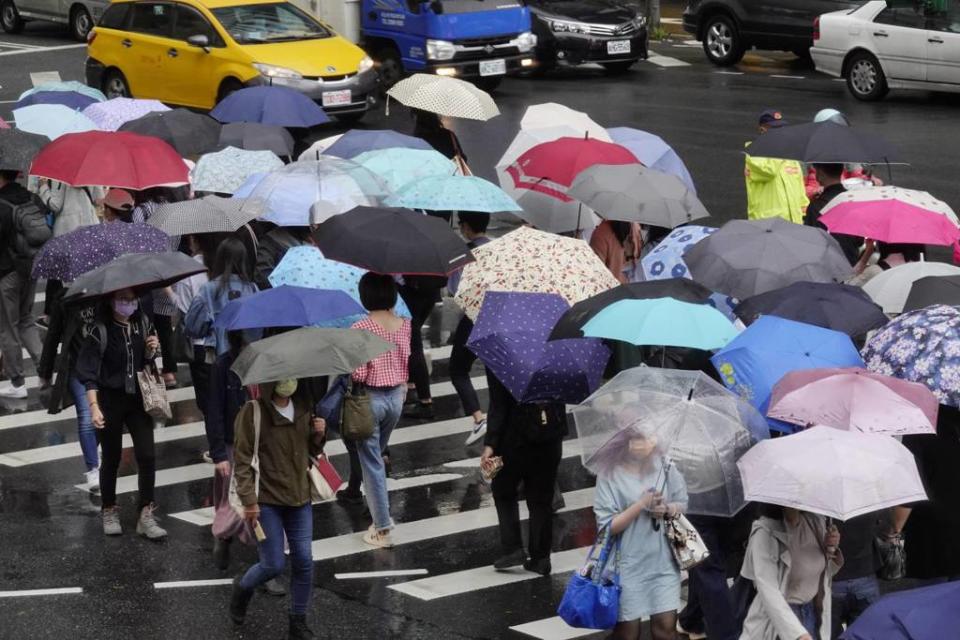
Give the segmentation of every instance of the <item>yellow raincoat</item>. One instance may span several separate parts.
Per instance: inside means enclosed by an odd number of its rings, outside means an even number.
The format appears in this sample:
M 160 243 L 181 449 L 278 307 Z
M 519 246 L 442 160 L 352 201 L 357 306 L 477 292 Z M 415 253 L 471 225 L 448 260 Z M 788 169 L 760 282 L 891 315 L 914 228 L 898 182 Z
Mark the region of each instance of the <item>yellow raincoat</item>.
M 747 211 L 749 220 L 776 217 L 781 217 L 791 222 L 803 225 L 803 217 L 809 202 L 805 192 L 804 170 L 798 161 L 769 158 L 757 158 L 746 155 L 744 172 L 747 195 Z

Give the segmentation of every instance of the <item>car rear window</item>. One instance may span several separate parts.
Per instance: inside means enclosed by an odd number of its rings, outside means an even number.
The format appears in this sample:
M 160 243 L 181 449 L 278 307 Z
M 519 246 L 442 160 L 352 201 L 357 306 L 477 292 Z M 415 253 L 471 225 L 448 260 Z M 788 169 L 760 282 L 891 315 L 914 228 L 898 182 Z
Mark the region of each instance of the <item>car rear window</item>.
M 213 9 L 212 12 L 235 41 L 241 44 L 252 44 L 329 38 L 333 34 L 318 22 L 296 7 L 286 2 L 278 3 L 245 5 Z
M 102 27 L 112 29 L 123 29 L 126 23 L 129 7 L 132 6 L 128 3 L 110 5 L 103 14 L 99 24 Z
M 166 37 L 171 35 L 173 23 L 173 5 L 165 3 L 135 3 L 131 11 L 131 16 L 128 29 L 133 32 Z

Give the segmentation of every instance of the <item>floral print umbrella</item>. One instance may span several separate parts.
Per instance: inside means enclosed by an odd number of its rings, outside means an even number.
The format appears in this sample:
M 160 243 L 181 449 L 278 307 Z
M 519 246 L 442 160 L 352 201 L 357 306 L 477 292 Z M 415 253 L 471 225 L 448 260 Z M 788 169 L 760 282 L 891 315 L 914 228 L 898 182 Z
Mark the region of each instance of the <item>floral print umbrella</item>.
M 84 227 L 50 240 L 42 248 L 33 263 L 33 278 L 43 277 L 71 282 L 81 275 L 105 264 L 126 253 L 162 253 L 170 250 L 170 239 L 168 235 L 156 227 L 143 223 L 129 223 L 115 222 Z
M 944 305 L 936 305 L 901 315 L 881 329 L 868 341 L 863 351 L 864 362 L 871 371 L 922 384 L 932 391 L 941 404 L 960 408 L 960 311 L 955 307 Z
M 270 151 L 247 151 L 230 146 L 221 151 L 201 156 L 191 174 L 192 187 L 196 191 L 234 194 L 251 175 L 258 173 L 269 173 L 284 166 L 280 158 Z
M 128 98 L 115 98 L 104 102 L 98 102 L 87 107 L 82 113 L 92 120 L 101 130 L 116 131 L 127 122 L 138 119 L 150 113 L 170 111 L 169 107 L 156 100 L 144 100 Z
M 493 290 L 559 294 L 571 305 L 620 284 L 587 244 L 581 240 L 560 236 L 526 227 L 522 227 L 473 251 L 476 261 L 467 265 L 464 269 L 461 281 L 454 299 L 472 321 L 477 319 L 486 291 Z

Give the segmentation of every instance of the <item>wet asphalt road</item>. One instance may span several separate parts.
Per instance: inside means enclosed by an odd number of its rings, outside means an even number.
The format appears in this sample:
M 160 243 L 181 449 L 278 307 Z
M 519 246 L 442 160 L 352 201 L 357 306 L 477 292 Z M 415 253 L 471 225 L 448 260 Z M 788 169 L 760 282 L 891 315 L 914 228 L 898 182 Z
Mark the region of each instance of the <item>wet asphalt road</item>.
M 185 585 L 159 591 L 153 583 L 227 579 L 255 558 L 251 549 L 241 549 L 227 572 L 218 572 L 210 561 L 211 540 L 207 528 L 167 515 L 162 523 L 171 533 L 168 541 L 154 545 L 133 536 L 135 491 L 121 495 L 126 536 L 106 541 L 101 535 L 96 500 L 74 487 L 83 471 L 72 418 L 47 418 L 35 387 L 26 403 L 0 402 L 0 592 L 80 587 L 80 594 L 0 597 L 0 639 L 61 638 L 281 638 L 285 632 L 285 601 L 257 596 L 243 631 L 235 631 L 225 617 L 229 587 Z M 756 115 L 766 107 L 780 108 L 791 121 L 806 121 L 819 109 L 833 106 L 847 113 L 856 125 L 880 129 L 901 148 L 912 166 L 895 168 L 893 178 L 902 186 L 925 189 L 956 206 L 960 201 L 960 184 L 955 180 L 958 98 L 921 93 L 896 93 L 881 104 L 861 104 L 849 97 L 842 83 L 823 77 L 786 54 L 750 54 L 739 67 L 722 73 L 705 62 L 699 49 L 679 43 L 653 46 L 670 66 L 642 62 L 628 75 L 612 79 L 595 70 L 567 71 L 543 78 L 506 80 L 496 96 L 504 115 L 486 124 L 457 123 L 457 129 L 475 172 L 486 177 L 514 134 L 526 105 L 553 100 L 587 112 L 601 124 L 639 127 L 662 135 L 686 161 L 705 204 L 719 222 L 743 215 L 742 147 L 753 136 Z M 439 473 L 429 485 L 400 489 L 390 496 L 395 520 L 413 524 L 411 542 L 391 551 L 351 551 L 316 562 L 311 618 L 319 638 L 563 638 L 549 623 L 569 573 L 486 588 L 474 577 L 465 576 L 458 585 L 463 592 L 427 601 L 387 588 L 413 578 L 337 579 L 339 572 L 424 569 L 432 576 L 488 566 L 496 556 L 496 530 L 481 518 L 471 525 L 457 515 L 488 513 L 493 501 L 469 464 L 448 465 L 479 454 L 478 448 L 464 449 L 463 422 L 432 425 L 403 421 L 397 435 L 411 429 L 408 442 L 393 445 L 395 478 L 403 481 Z M 165 515 L 207 507 L 213 471 L 199 459 L 205 443 L 189 388 L 178 392 L 174 421 L 158 435 L 157 458 L 165 483 L 156 496 Z M 28 51 L 0 57 L 0 117 L 8 118 L 12 101 L 30 85 L 30 72 L 57 71 L 63 79 L 82 79 L 83 48 L 44 49 L 72 44 L 55 27 L 30 28 L 24 37 L 0 36 L 0 52 Z M 583 494 L 593 483 L 572 455 L 562 462 L 560 484 L 572 508 L 557 516 L 555 550 L 573 550 L 591 542 L 592 515 Z M 333 503 L 314 508 L 314 539 L 333 556 L 347 533 L 364 530 L 367 520 Z M 372 113 L 363 126 L 409 131 L 412 123 L 400 107 L 388 115 Z M 460 407 L 448 389 L 437 400 L 438 422 L 460 416 Z M 450 326 L 450 313 L 432 318 L 431 344 L 440 347 Z M 435 360 L 434 383 L 446 382 L 446 360 Z M 311 132 L 315 138 L 338 132 L 333 128 Z M 530 636 L 509 628 L 529 623 Z M 345 456 L 333 456 L 333 463 L 345 471 Z M 133 474 L 132 460 L 127 459 L 120 473 Z M 26 461 L 2 456 L 26 451 Z M 181 368 L 181 383 L 190 384 L 185 368 Z

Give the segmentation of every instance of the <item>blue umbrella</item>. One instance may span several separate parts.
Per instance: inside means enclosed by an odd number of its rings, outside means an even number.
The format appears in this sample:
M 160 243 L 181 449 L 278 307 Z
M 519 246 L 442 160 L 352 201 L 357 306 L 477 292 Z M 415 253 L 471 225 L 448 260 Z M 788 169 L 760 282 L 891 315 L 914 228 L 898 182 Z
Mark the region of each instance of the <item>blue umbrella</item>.
M 644 166 L 676 176 L 696 195 L 696 190 L 693 180 L 683 161 L 671 147 L 660 137 L 641 130 L 628 127 L 607 128 L 608 133 L 614 142 L 629 149 Z
M 858 617 L 841 636 L 842 640 L 942 640 L 955 637 L 960 627 L 960 582 L 951 582 L 943 584 L 891 593 L 881 598 Z
M 336 142 L 325 150 L 323 154 L 336 156 L 346 159 L 352 159 L 359 154 L 370 151 L 391 148 L 403 148 L 421 150 L 433 150 L 432 146 L 423 139 L 399 133 L 392 130 L 370 130 L 352 129 L 343 134 Z
M 599 340 L 583 338 L 546 341 L 553 327 L 569 306 L 558 294 L 488 291 L 467 345 L 519 402 L 563 401 L 569 403 L 580 403 L 599 386 L 610 352 Z
M 318 197 L 316 181 L 305 175 L 290 175 L 279 179 L 283 187 L 262 194 L 257 199 L 265 203 L 265 211 L 261 218 L 280 226 L 306 226 L 310 224 L 310 207 L 317 201 Z M 250 175 L 232 194 L 234 198 L 250 198 L 268 174 L 259 172 Z
M 76 92 L 93 98 L 97 101 L 102 102 L 107 100 L 106 96 L 100 91 L 81 82 L 75 81 L 61 81 L 57 82 L 45 83 L 24 92 L 19 97 L 20 100 L 37 93 L 52 92 Z
M 367 271 L 346 264 L 324 258 L 319 250 L 310 245 L 290 248 L 269 276 L 270 284 L 274 287 L 289 285 L 316 289 L 344 291 L 360 305 L 359 289 L 359 280 Z M 365 315 L 361 313 L 331 322 L 328 326 L 346 328 Z M 411 314 L 403 301 L 398 297 L 395 312 L 402 317 L 410 318 Z
M 521 207 L 498 186 L 482 178 L 471 176 L 448 175 L 427 177 L 406 185 L 399 192 L 385 200 L 384 205 L 431 211 L 464 211 L 490 213 L 509 211 L 520 211 Z
M 228 303 L 216 319 L 214 326 L 224 330 L 231 330 L 276 327 L 297 327 L 308 326 L 337 327 L 342 319 L 364 314 L 364 308 L 343 290 L 328 290 L 282 285 Z
M 144 223 L 126 223 L 117 222 L 83 227 L 52 239 L 45 243 L 33 261 L 33 278 L 43 277 L 71 282 L 83 274 L 108 263 L 126 253 L 164 253 L 170 251 L 170 237 L 158 228 Z
M 69 133 L 77 133 L 100 130 L 98 126 L 88 117 L 82 113 L 65 106 L 54 104 L 38 104 L 15 109 L 13 113 L 17 128 L 27 132 L 45 136 L 52 140 Z
M 250 122 L 287 127 L 311 127 L 331 121 L 322 108 L 304 94 L 290 88 L 274 86 L 257 86 L 246 88 L 233 92 L 215 106 L 210 115 L 222 123 L 237 122 Z
M 710 360 L 721 376 L 722 382 L 766 415 L 773 386 L 785 375 L 792 371 L 817 368 L 846 367 L 863 367 L 864 363 L 849 337 L 840 332 L 772 316 L 762 316 Z M 771 428 L 783 432 L 793 432 L 797 427 L 769 419 Z
M 390 190 L 395 191 L 414 181 L 431 176 L 445 176 L 454 175 L 457 169 L 453 162 L 435 150 L 426 151 L 417 149 L 392 148 L 365 152 L 355 156 L 352 160 L 368 169 L 385 181 Z
M 45 91 L 26 95 L 16 102 L 14 109 L 19 109 L 27 106 L 43 104 L 59 105 L 67 107 L 73 110 L 82 110 L 91 104 L 100 101 L 92 96 L 72 91 Z
M 707 304 L 695 304 L 667 297 L 648 299 L 628 299 L 617 301 L 599 312 L 582 327 L 584 336 L 624 341 L 637 345 L 651 345 L 681 347 L 707 350 L 718 349 L 737 336 L 737 331 L 729 319 L 720 312 Z

